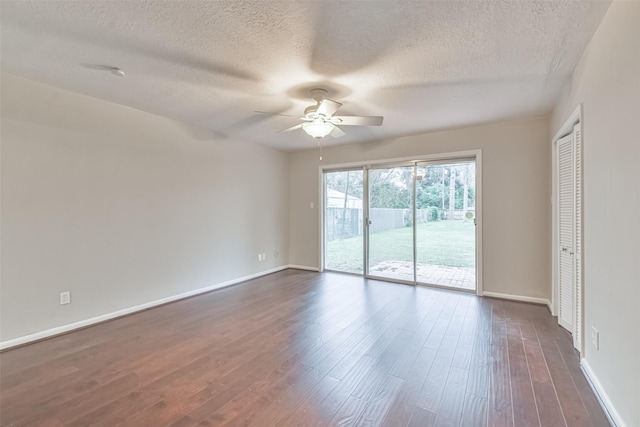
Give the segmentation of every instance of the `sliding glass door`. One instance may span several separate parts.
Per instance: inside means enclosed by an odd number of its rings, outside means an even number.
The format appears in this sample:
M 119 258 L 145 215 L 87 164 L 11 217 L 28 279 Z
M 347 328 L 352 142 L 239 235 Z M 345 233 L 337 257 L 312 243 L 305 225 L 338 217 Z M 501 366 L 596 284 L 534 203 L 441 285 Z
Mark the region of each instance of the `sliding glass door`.
M 475 158 L 443 161 L 415 161 L 403 164 L 368 167 L 351 170 L 329 171 L 324 173 L 324 269 L 359 274 L 369 277 L 406 283 L 430 285 L 472 291 L 476 289 L 476 170 Z
M 372 168 L 368 170 L 368 258 L 368 276 L 379 277 L 401 281 L 414 282 L 414 253 L 413 222 L 414 165 L 383 168 Z
M 416 178 L 416 282 L 426 284 L 471 290 L 476 290 L 475 186 L 475 160 L 443 163 L 417 163 Z
M 357 170 L 344 170 L 324 173 L 324 225 L 325 269 L 342 272 L 363 274 L 364 266 L 364 249 L 363 230 L 364 226 L 363 205 L 363 169 Z

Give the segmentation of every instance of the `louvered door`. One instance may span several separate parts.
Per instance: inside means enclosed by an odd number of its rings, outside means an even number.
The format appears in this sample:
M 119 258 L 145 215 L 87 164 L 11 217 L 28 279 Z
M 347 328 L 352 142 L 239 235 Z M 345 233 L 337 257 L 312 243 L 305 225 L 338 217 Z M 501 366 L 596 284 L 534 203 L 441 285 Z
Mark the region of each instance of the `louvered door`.
M 558 319 L 560 325 L 575 335 L 574 331 L 576 316 L 576 304 L 575 281 L 576 275 L 575 258 L 575 223 L 576 219 L 575 198 L 575 154 L 573 133 L 557 141 L 558 159 L 558 193 L 559 197 L 558 214 L 558 228 L 559 246 L 558 250 L 559 260 L 559 307 Z
M 574 231 L 575 235 L 574 242 L 575 287 L 574 296 L 575 301 L 574 310 L 574 333 L 573 335 L 574 347 L 580 351 L 582 347 L 582 295 L 583 291 L 582 274 L 582 143 L 581 126 L 579 123 L 574 126 L 573 138 L 574 136 L 575 186 L 574 194 L 575 200 L 575 224 Z

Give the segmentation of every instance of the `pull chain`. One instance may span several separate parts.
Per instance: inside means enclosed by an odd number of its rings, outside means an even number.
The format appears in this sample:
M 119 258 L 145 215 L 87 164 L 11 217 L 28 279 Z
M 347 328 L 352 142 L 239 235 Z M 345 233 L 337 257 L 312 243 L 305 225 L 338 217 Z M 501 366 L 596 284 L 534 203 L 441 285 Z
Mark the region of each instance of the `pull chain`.
M 323 160 L 322 153 L 322 148 L 321 139 L 316 140 L 318 141 L 318 146 L 320 153 L 319 160 L 321 161 Z

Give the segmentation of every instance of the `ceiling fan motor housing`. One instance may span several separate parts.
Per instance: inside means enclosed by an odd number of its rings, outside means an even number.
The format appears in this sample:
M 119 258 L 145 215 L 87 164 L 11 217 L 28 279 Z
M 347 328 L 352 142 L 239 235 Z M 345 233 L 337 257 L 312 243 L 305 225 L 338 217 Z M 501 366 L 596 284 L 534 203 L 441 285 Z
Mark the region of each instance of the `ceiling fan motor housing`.
M 321 102 L 326 98 L 329 92 L 325 89 L 321 88 L 314 88 L 309 91 L 310 96 L 319 104 Z
M 318 105 L 315 105 L 305 108 L 304 112 L 304 116 L 309 119 L 313 119 L 318 117 L 317 113 L 316 115 L 317 108 L 318 110 Z
M 314 88 L 309 91 L 309 95 L 316 101 L 316 105 L 308 106 L 304 111 L 304 116 L 309 119 L 315 119 L 322 116 L 316 113 L 321 103 L 326 97 L 328 95 L 328 91 L 326 89 L 318 88 Z

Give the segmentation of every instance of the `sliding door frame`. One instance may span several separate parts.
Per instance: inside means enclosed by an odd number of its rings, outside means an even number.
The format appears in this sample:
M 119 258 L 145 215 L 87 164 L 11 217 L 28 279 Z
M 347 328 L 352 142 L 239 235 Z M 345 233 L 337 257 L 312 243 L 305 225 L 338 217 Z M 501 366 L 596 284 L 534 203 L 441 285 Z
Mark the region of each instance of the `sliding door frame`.
M 465 163 L 474 161 L 476 170 L 476 182 L 475 205 L 477 210 L 478 202 L 480 197 L 479 192 L 480 185 L 478 185 L 478 161 L 476 156 L 468 156 L 454 158 L 434 160 L 423 160 L 415 162 L 416 168 L 414 175 L 414 193 L 417 192 L 417 170 L 418 166 L 450 165 L 458 163 Z M 452 287 L 448 286 L 423 282 L 418 281 L 417 272 L 417 227 L 414 227 L 414 270 L 416 270 L 414 274 L 416 285 L 447 289 L 452 289 Z M 479 284 L 479 275 L 477 271 L 479 265 L 478 260 L 478 255 L 480 248 L 477 229 L 479 221 L 478 215 L 476 211 L 475 225 L 476 229 L 476 239 L 475 243 L 476 259 L 476 263 L 475 267 L 476 273 L 476 290 L 471 290 L 460 288 L 453 288 L 456 290 L 462 292 L 482 294 L 477 291 Z M 414 220 L 416 216 L 416 207 L 417 203 L 414 203 Z
M 319 213 L 318 217 L 319 233 L 319 272 L 324 271 L 325 234 L 324 225 L 325 217 L 324 194 L 325 190 L 324 177 L 324 172 L 355 170 L 383 167 L 414 166 L 414 171 L 417 163 L 428 162 L 435 162 L 458 161 L 474 159 L 476 164 L 476 228 L 476 295 L 483 296 L 483 270 L 482 239 L 483 235 L 482 194 L 482 149 L 455 152 L 428 154 L 398 158 L 391 158 L 361 162 L 356 162 L 322 165 L 318 166 L 318 207 Z M 363 239 L 364 271 L 363 277 L 369 278 L 367 262 L 368 236 L 368 228 L 364 233 Z M 363 207 L 368 205 L 368 173 L 363 174 Z M 416 248 L 416 232 L 414 227 L 413 235 L 414 243 L 414 261 Z M 414 179 L 413 196 L 415 202 L 415 194 L 416 188 L 415 181 L 416 177 L 414 172 Z M 418 283 L 419 286 L 442 287 L 441 286 Z M 395 282 L 414 285 L 416 282 L 399 281 Z M 377 280 L 394 281 L 386 278 L 371 277 Z M 414 218 L 416 206 L 413 202 Z M 369 218 L 364 218 L 365 223 Z
M 367 201 L 367 192 L 366 188 L 368 179 L 367 174 L 364 167 L 351 167 L 337 168 L 329 166 L 321 168 L 319 178 L 320 185 L 319 190 L 319 197 L 320 199 L 318 205 L 320 213 L 319 215 L 320 221 L 320 255 L 319 272 L 323 272 L 325 269 L 325 261 L 324 257 L 326 245 L 325 222 L 325 188 L 326 190 L 325 174 L 333 172 L 344 172 L 357 171 L 363 173 L 363 197 L 362 201 L 363 205 L 363 234 L 366 226 L 366 218 L 364 218 L 364 205 Z M 366 274 L 367 254 L 367 250 L 366 241 L 363 241 L 363 275 Z M 333 272 L 338 272 L 342 274 L 347 274 L 361 276 L 362 274 L 353 272 L 340 271 L 328 269 L 326 270 Z
M 403 167 L 412 167 L 413 169 L 412 214 L 415 222 L 415 187 L 416 182 L 415 180 L 416 160 L 406 161 L 407 160 L 399 161 L 375 163 L 370 163 L 363 166 L 365 173 L 366 186 L 364 192 L 365 196 L 363 202 L 363 206 L 366 212 L 365 219 L 365 225 L 364 230 L 365 242 L 364 265 L 365 263 L 364 277 L 368 279 L 381 280 L 402 284 L 415 285 L 416 253 L 416 231 L 414 226 L 412 239 L 413 249 L 413 262 L 414 280 L 412 281 L 372 275 L 369 272 L 369 261 L 368 257 L 370 248 L 369 243 L 370 210 L 369 199 L 369 186 L 368 184 L 369 170 L 374 169 L 379 169 Z

